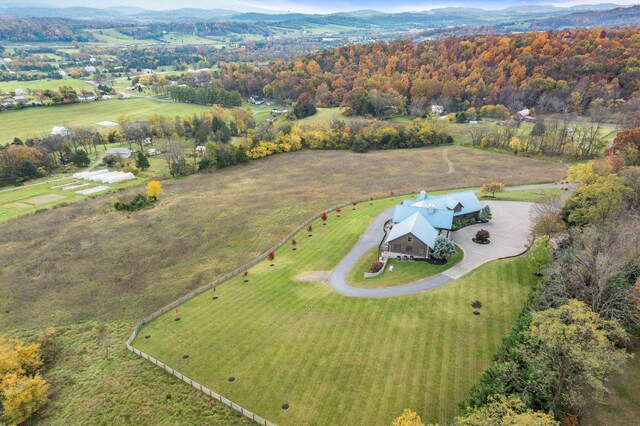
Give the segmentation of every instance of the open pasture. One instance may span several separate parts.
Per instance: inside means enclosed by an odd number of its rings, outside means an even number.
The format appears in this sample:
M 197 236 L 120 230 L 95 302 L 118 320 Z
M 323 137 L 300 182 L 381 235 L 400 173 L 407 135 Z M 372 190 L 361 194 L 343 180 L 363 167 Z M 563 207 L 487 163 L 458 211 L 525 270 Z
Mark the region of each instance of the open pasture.
M 123 114 L 128 116 L 133 120 L 143 119 L 153 114 L 173 116 L 191 114 L 195 112 L 204 111 L 208 107 L 178 103 L 160 102 L 146 99 L 132 98 L 125 100 L 113 100 L 34 108 L 6 111 L 0 113 L 0 144 L 10 143 L 16 136 L 22 138 L 30 134 L 37 135 L 50 132 L 53 126 L 77 127 L 82 126 L 94 126 L 94 123 L 102 121 L 116 121 L 118 117 Z

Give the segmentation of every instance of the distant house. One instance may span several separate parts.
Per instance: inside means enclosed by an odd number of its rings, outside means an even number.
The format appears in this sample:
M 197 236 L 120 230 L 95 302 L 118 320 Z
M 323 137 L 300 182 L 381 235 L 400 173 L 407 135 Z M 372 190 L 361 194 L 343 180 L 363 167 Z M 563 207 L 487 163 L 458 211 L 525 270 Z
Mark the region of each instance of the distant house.
M 275 108 L 271 110 L 271 113 L 276 115 L 280 115 L 284 114 L 288 112 L 288 110 L 283 108 Z
M 153 74 L 153 70 L 151 69 L 144 69 L 143 72 L 145 75 L 149 75 Z
M 520 111 L 516 113 L 516 115 L 518 119 L 528 121 L 535 121 L 535 118 L 531 116 L 531 111 L 528 109 L 524 109 Z
M 434 114 L 440 115 L 444 114 L 444 107 L 440 105 L 431 105 L 431 113 Z
M 96 72 L 96 67 L 92 66 L 93 65 L 89 65 L 85 67 L 85 71 L 90 72 L 88 73 L 92 73 Z
M 78 97 L 78 99 L 80 102 L 91 102 L 96 100 L 97 99 L 96 96 L 82 96 Z
M 65 137 L 69 135 L 69 131 L 66 127 L 60 126 L 54 126 L 52 129 L 50 134 L 53 136 L 58 136 Z
M 133 153 L 133 151 L 127 148 L 108 148 L 106 152 L 106 155 L 113 155 L 118 156 L 122 158 L 130 158 Z
M 28 99 L 26 97 L 21 95 L 18 95 L 13 97 L 13 100 L 17 102 L 24 102 Z
M 196 146 L 195 151 L 197 155 L 202 156 L 206 153 L 206 146 Z
M 18 88 L 14 90 L 16 96 L 17 95 L 24 95 L 24 93 L 23 89 L 19 88 Z
M 161 151 L 159 149 L 153 148 L 151 148 L 147 150 L 147 154 L 150 156 L 155 156 L 161 154 Z
M 429 195 L 423 190 L 415 200 L 406 200 L 395 207 L 389 230 L 381 248 L 389 257 L 406 256 L 416 258 L 427 258 L 435 247 L 435 239 L 440 235 L 448 238 L 456 220 L 477 219 L 483 207 L 474 191 L 468 191 L 438 195 Z
M 258 96 L 251 96 L 248 100 L 249 103 L 256 105 L 260 105 L 264 103 L 265 102 L 264 99 Z

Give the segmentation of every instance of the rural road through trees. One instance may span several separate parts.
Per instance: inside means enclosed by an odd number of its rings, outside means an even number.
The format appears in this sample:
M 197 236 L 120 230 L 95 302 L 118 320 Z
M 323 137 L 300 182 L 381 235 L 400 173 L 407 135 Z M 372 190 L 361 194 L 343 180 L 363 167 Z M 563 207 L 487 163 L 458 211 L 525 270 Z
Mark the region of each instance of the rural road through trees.
M 382 298 L 409 295 L 435 288 L 461 277 L 468 272 L 489 261 L 522 253 L 525 249 L 530 229 L 530 210 L 534 203 L 503 201 L 488 201 L 484 203 L 490 206 L 494 218 L 490 223 L 473 225 L 454 232 L 451 239 L 464 250 L 464 257 L 462 261 L 445 272 L 410 284 L 379 288 L 364 288 L 354 287 L 347 283 L 346 277 L 357 262 L 366 252 L 380 243 L 384 235 L 383 224 L 392 217 L 393 208 L 384 211 L 367 230 L 353 248 L 333 270 L 329 277 L 329 282 L 334 291 L 347 296 L 363 298 Z M 481 246 L 472 242 L 471 238 L 479 228 L 487 229 L 491 234 L 491 244 Z M 525 186 L 508 188 L 505 191 L 515 191 L 560 188 L 565 185 L 529 185 Z

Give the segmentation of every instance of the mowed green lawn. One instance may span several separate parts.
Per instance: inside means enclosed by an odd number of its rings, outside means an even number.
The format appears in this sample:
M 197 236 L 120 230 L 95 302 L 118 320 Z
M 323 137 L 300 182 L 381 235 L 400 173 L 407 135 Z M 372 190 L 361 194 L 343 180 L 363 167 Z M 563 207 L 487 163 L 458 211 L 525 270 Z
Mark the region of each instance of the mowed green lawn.
M 29 134 L 36 134 L 49 133 L 54 126 L 68 126 L 72 127 L 87 126 L 94 126 L 94 123 L 102 121 L 115 121 L 119 115 L 124 114 L 134 120 L 143 119 L 153 114 L 176 116 L 186 115 L 207 110 L 207 107 L 177 103 L 159 102 L 146 99 L 132 99 L 123 100 L 113 100 L 36 108 L 28 108 L 0 113 L 0 144 L 10 143 L 16 136 L 23 137 Z
M 77 90 L 84 89 L 93 92 L 96 88 L 83 80 L 71 79 L 63 79 L 57 80 L 39 79 L 41 80 L 25 81 L 14 81 L 0 82 L 0 93 L 11 92 L 15 91 L 17 89 L 22 89 L 26 94 L 28 90 L 44 90 L 48 89 L 53 90 L 57 90 L 62 86 L 69 86 Z
M 414 408 L 427 422 L 446 421 L 459 413 L 458 403 L 466 397 L 471 386 L 488 365 L 502 337 L 507 334 L 534 280 L 521 258 L 489 263 L 461 279 L 431 291 L 411 296 L 382 299 L 361 299 L 345 297 L 332 291 L 327 283 L 299 281 L 301 273 L 331 270 L 351 248 L 376 215 L 398 201 L 385 199 L 344 209 L 340 218 L 330 213 L 327 227 L 316 220 L 312 238 L 304 230 L 294 237 L 298 240 L 296 252 L 287 244 L 277 251 L 273 267 L 265 260 L 249 270 L 249 283 L 239 275 L 220 285 L 215 293 L 208 291 L 179 306 L 180 321 L 174 321 L 175 313 L 171 311 L 145 326 L 133 344 L 184 374 L 261 416 L 279 425 L 387 425 L 406 407 Z M 481 316 L 475 316 L 469 303 L 482 300 Z M 291 406 L 287 411 L 280 409 L 285 402 Z
M 432 276 L 442 273 L 461 261 L 463 258 L 463 251 L 456 247 L 456 254 L 443 265 L 437 265 L 422 261 L 398 261 L 394 259 L 390 259 L 383 274 L 372 278 L 364 278 L 364 273 L 369 271 L 372 264 L 377 260 L 378 252 L 378 247 L 374 247 L 359 260 L 347 276 L 347 281 L 352 285 L 358 287 L 373 288 L 395 286 L 410 283 Z M 392 265 L 394 270 L 389 270 Z

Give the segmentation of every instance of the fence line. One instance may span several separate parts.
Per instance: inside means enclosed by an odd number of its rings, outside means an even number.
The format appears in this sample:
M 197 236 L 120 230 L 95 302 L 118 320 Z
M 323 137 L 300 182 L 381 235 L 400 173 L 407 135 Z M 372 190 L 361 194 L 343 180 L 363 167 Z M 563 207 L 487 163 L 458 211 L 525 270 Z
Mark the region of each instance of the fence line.
M 246 264 L 183 296 L 154 312 L 141 320 L 132 333 L 126 343 L 126 348 L 135 354 L 151 362 L 177 378 L 237 411 L 261 425 L 266 426 L 276 426 L 275 424 L 257 415 L 226 398 L 216 393 L 185 376 L 176 370 L 168 366 L 142 351 L 133 347 L 132 344 L 144 325 L 190 299 L 224 282 L 248 269 L 266 258 L 270 252 L 276 250 L 285 244 L 297 233 L 313 221 L 319 218 L 324 214 L 332 212 L 336 208 L 330 208 L 319 213 L 309 218 L 295 228 L 286 236 L 264 253 Z M 337 207 L 342 208 L 358 203 L 388 198 L 388 196 L 382 197 L 370 197 L 339 205 Z M 393 197 L 400 197 L 416 193 L 412 191 L 403 193 L 394 194 Z

